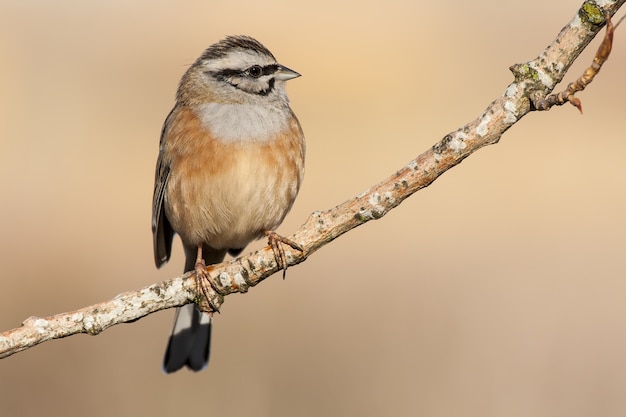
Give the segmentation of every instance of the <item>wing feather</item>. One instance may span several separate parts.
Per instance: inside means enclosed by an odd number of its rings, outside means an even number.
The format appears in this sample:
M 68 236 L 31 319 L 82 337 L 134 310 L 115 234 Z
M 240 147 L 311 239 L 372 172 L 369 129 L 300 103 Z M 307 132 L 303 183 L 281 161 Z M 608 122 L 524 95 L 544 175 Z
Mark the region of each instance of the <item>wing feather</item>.
M 164 143 L 166 135 L 166 130 L 170 120 L 173 116 L 174 110 L 172 110 L 167 117 L 162 130 L 160 141 L 160 149 L 156 167 L 152 209 L 152 225 L 154 252 L 155 263 L 158 268 L 168 261 L 171 255 L 172 243 L 175 232 L 166 216 L 164 203 L 165 193 L 170 172 L 170 165 L 164 156 Z

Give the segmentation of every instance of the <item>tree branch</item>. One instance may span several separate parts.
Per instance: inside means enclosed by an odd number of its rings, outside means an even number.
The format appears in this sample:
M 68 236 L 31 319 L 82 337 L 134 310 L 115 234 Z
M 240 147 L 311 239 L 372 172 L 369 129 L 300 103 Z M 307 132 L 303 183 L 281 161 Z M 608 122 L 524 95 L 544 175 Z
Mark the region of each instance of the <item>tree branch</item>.
M 560 32 L 552 43 L 534 60 L 510 67 L 515 79 L 505 90 L 504 94 L 490 103 L 481 115 L 464 126 L 452 132 L 385 180 L 347 201 L 330 210 L 312 213 L 300 229 L 289 238 L 300 244 L 305 249 L 301 252 L 285 247 L 288 265 L 295 265 L 304 261 L 318 249 L 350 230 L 371 220 L 379 219 L 417 191 L 428 186 L 442 174 L 482 147 L 497 143 L 503 134 L 524 116 L 534 110 L 547 109 L 559 101 L 548 96 L 561 80 L 577 57 L 606 23 L 606 19 L 617 11 L 626 0 L 585 1 L 573 19 Z M 245 292 L 279 270 L 272 250 L 267 247 L 249 255 L 220 264 L 207 266 L 207 272 L 211 279 L 211 286 L 197 285 L 193 272 L 142 289 L 121 294 L 112 300 L 74 311 L 43 318 L 31 317 L 25 320 L 21 327 L 0 334 L 0 359 L 49 340 L 80 333 L 95 335 L 116 324 L 133 321 L 153 312 L 194 302 L 206 311 L 210 311 L 209 305 L 220 306 L 225 296 L 235 292 Z M 605 39 L 595 58 L 600 60 L 600 66 L 608 57 L 610 46 Z M 593 80 L 587 76 L 583 88 Z M 208 304 L 203 294 L 210 299 Z

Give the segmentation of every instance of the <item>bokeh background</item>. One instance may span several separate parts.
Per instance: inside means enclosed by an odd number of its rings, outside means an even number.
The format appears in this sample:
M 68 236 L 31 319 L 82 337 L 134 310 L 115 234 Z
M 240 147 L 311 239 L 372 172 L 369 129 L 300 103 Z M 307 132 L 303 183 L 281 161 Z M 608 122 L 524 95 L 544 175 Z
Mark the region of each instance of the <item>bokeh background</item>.
M 508 131 L 499 144 L 483 149 L 380 220 L 353 230 L 290 271 L 284 282 L 278 274 L 245 295 L 229 296 L 216 322 L 211 363 L 206 372 L 163 375 L 160 366 L 174 311 L 159 312 L 132 324 L 119 325 L 96 337 L 80 335 L 47 343 L 0 361 L 1 416 L 132 416 L 136 415 L 305 416 L 613 416 L 626 414 L 626 171 L 625 98 L 626 32 L 618 28 L 613 55 L 596 80 L 582 95 L 584 116 L 569 106 L 529 115 Z M 573 16 L 581 0 L 475 1 L 256 1 L 23 1 L 0 2 L 0 330 L 16 327 L 29 315 L 44 316 L 83 307 L 179 274 L 184 260 L 177 240 L 172 262 L 158 272 L 153 265 L 150 220 L 154 170 L 161 124 L 171 107 L 178 79 L 204 48 L 228 34 L 249 34 L 261 40 L 281 62 L 304 75 L 288 84 L 289 95 L 308 138 L 307 173 L 300 196 L 280 231 L 286 235 L 298 229 L 311 211 L 331 208 L 388 176 L 448 133 L 477 116 L 512 81 L 508 66 L 534 58 Z M 591 61 L 599 37 L 573 68 L 566 81 L 574 80 Z

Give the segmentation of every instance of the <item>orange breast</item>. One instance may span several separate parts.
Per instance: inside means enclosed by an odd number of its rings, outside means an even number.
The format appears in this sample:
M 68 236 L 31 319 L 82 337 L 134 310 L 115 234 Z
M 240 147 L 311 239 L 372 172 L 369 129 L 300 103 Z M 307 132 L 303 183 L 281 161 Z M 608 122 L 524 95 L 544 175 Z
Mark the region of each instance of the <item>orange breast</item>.
M 304 138 L 295 115 L 288 130 L 270 139 L 261 141 L 220 141 L 204 128 L 193 111 L 183 107 L 171 116 L 164 138 L 164 155 L 171 166 L 165 196 L 165 212 L 174 230 L 179 234 L 186 245 L 193 246 L 203 243 L 216 249 L 241 248 L 262 235 L 264 231 L 275 229 L 281 222 L 293 204 L 302 180 L 304 168 Z

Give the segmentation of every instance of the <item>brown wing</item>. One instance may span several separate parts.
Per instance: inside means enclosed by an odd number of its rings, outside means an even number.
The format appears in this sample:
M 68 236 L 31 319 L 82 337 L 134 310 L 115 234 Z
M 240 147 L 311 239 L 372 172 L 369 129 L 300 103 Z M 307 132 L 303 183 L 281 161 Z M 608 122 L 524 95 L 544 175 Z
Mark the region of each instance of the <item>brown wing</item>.
M 170 171 L 169 161 L 166 161 L 164 157 L 164 140 L 168 123 L 174 111 L 172 110 L 167 117 L 162 130 L 160 142 L 160 148 L 156 166 L 155 180 L 152 209 L 152 225 L 154 252 L 154 257 L 157 268 L 161 266 L 170 259 L 173 238 L 175 233 L 171 226 L 164 209 L 164 196 Z

